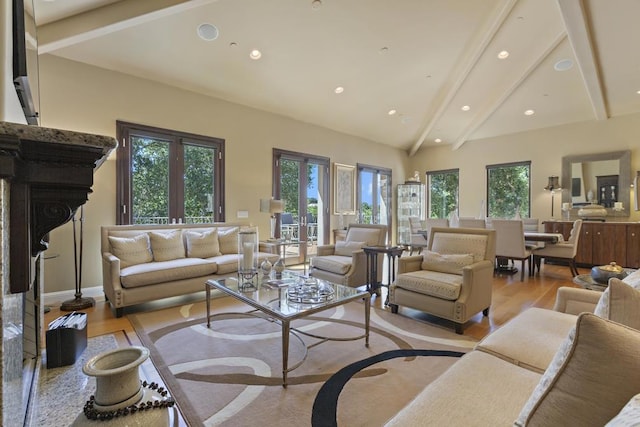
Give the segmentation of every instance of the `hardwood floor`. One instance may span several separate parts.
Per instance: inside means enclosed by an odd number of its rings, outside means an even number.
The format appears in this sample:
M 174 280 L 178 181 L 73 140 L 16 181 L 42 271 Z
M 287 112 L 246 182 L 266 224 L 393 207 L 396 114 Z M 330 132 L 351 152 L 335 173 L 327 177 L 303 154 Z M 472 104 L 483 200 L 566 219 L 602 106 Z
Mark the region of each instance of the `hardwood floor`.
M 524 281 L 520 282 L 520 274 L 494 276 L 493 289 L 493 301 L 488 318 L 479 313 L 475 316 L 465 325 L 464 334 L 477 339 L 482 338 L 521 312 L 530 307 L 553 308 L 557 289 L 562 286 L 577 287 L 572 281 L 572 277 L 568 267 L 564 266 L 545 264 L 541 273 L 531 278 L 526 273 Z M 84 310 L 88 315 L 88 336 L 92 337 L 110 333 L 125 332 L 117 335 L 121 345 L 141 345 L 126 315 L 120 318 L 116 318 L 107 304 L 103 301 L 98 301 L 95 307 Z M 146 304 L 127 309 L 127 312 L 150 310 L 163 307 L 201 299 L 205 296 L 203 292 L 193 295 Z M 401 308 L 400 314 L 431 322 L 453 329 L 452 323 L 411 309 Z M 60 315 L 67 313 L 59 311 L 59 303 L 52 307 L 50 312 L 45 315 L 45 325 Z M 372 305 L 378 308 L 384 308 L 384 301 L 386 297 L 386 288 L 383 288 L 382 297 L 372 297 Z M 586 269 L 580 273 L 588 273 Z

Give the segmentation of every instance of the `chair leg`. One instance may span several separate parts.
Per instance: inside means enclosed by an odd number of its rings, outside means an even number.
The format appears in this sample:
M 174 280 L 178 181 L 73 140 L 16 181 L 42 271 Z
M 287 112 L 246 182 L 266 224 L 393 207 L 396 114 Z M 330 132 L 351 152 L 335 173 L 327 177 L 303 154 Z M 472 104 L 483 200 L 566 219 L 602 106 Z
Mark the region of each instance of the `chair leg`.
M 537 268 L 539 274 L 541 270 L 541 257 L 537 256 L 534 256 L 534 273 L 536 268 Z
M 390 306 L 391 311 L 393 314 L 397 314 L 398 312 L 398 305 L 394 304 L 388 304 L 389 308 Z
M 524 259 L 522 260 L 521 261 L 521 282 L 525 281 L 524 280 L 525 263 L 525 259 Z
M 490 307 L 485 308 L 482 312 L 483 314 L 483 316 L 487 317 L 489 314 Z

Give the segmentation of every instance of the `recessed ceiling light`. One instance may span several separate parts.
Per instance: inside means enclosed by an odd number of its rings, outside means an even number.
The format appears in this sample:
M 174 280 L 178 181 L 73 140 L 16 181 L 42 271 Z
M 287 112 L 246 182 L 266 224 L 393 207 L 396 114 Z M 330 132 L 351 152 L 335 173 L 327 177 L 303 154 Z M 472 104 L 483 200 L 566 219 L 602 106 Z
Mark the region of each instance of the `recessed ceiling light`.
M 340 86 L 339 86 L 335 88 L 334 91 L 336 94 L 340 94 L 344 92 L 344 87 Z
M 200 38 L 206 41 L 213 41 L 218 37 L 219 33 L 217 27 L 212 24 L 208 23 L 203 23 L 198 26 L 197 31 Z
M 557 71 L 565 71 L 570 69 L 573 65 L 573 63 L 571 59 L 562 59 L 554 64 L 554 69 Z
M 499 53 L 497 56 L 499 59 L 504 59 L 508 58 L 509 54 L 509 52 L 505 50 L 504 50 L 500 52 Z
M 251 59 L 256 60 L 260 59 L 262 55 L 260 51 L 256 49 L 255 49 L 251 51 L 249 55 Z
M 470 110 L 470 106 L 469 105 L 465 105 L 461 107 L 462 111 L 468 111 Z
M 527 109 L 529 110 L 525 110 L 524 113 L 525 115 L 530 116 L 535 114 L 535 111 L 531 109 Z
M 397 112 L 397 110 L 393 109 L 392 109 L 388 111 L 388 115 L 392 116 L 396 114 Z
M 440 138 L 436 138 L 434 141 L 434 142 L 439 143 L 443 142 L 442 141 Z

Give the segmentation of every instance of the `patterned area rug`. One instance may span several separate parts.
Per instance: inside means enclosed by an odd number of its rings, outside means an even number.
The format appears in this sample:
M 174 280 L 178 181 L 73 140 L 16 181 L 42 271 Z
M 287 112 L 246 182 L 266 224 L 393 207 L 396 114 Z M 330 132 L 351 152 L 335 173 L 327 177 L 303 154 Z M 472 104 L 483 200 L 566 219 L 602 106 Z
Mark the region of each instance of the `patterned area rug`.
M 351 341 L 326 341 L 310 348 L 305 360 L 305 347 L 318 343 L 317 339 L 301 336 L 303 343 L 294 337 L 290 339 L 289 367 L 303 361 L 298 368 L 289 373 L 288 388 L 282 388 L 282 344 L 279 324 L 268 320 L 236 314 L 250 311 L 248 307 L 229 297 L 212 300 L 212 312 L 220 314 L 212 320 L 211 329 L 206 327 L 204 302 L 128 316 L 143 344 L 150 349 L 152 359 L 187 421 L 191 425 L 252 426 L 267 425 L 296 426 L 312 425 L 313 404 L 323 384 L 343 368 L 390 351 L 419 349 L 467 352 L 475 345 L 475 341 L 442 328 L 373 308 L 371 312 L 370 346 L 366 347 L 363 340 Z M 377 358 L 375 363 L 365 363 L 341 381 L 341 389 L 333 392 L 337 399 L 336 415 L 316 411 L 315 418 L 333 418 L 339 425 L 360 426 L 382 425 L 409 402 L 421 390 L 458 359 L 447 355 L 420 357 L 415 354 L 407 354 L 400 357 Z M 361 302 L 353 302 L 292 323 L 295 328 L 318 336 L 349 337 L 363 334 L 364 309 Z

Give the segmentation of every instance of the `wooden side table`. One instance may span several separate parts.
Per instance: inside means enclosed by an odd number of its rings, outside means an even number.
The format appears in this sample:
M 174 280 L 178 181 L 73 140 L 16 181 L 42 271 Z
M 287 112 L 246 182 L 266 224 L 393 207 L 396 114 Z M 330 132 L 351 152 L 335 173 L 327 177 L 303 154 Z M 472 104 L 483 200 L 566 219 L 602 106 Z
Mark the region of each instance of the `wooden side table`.
M 389 289 L 389 286 L 395 281 L 396 259 L 401 256 L 405 249 L 405 246 L 367 246 L 362 247 L 367 259 L 367 288 L 370 293 L 377 292 L 381 286 L 385 286 Z M 377 282 L 378 272 L 378 254 L 386 254 L 389 263 L 388 278 L 388 283 L 385 285 L 381 282 Z M 385 305 L 387 305 L 389 301 L 389 296 L 387 291 L 387 296 L 385 300 Z

